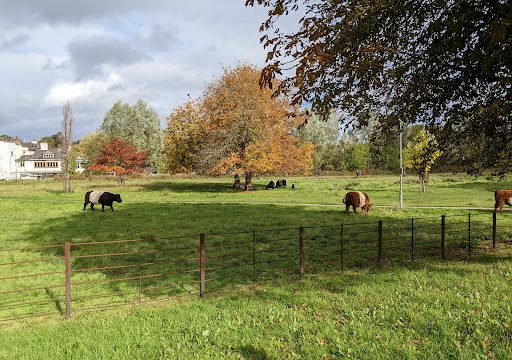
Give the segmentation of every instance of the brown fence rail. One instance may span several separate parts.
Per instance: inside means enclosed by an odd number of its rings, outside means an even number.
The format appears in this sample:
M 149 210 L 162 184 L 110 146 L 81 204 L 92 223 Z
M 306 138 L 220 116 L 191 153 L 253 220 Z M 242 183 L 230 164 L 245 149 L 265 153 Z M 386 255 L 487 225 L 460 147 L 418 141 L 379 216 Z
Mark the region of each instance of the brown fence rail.
M 347 222 L 330 226 L 325 226 L 256 230 L 226 233 L 203 233 L 196 235 L 149 239 L 137 239 L 70 243 L 24 248 L 0 249 L 0 267 L 8 276 L 0 276 L 0 323 L 34 317 L 51 316 L 70 318 L 74 313 L 160 301 L 181 296 L 203 296 L 208 293 L 239 285 L 255 285 L 263 282 L 294 278 L 301 279 L 306 275 L 332 270 L 341 271 L 352 268 L 374 267 L 381 268 L 386 263 L 412 261 L 424 257 L 439 257 L 444 260 L 452 250 L 463 251 L 469 255 L 480 241 L 489 241 L 495 249 L 498 237 L 496 213 L 473 214 L 353 223 Z

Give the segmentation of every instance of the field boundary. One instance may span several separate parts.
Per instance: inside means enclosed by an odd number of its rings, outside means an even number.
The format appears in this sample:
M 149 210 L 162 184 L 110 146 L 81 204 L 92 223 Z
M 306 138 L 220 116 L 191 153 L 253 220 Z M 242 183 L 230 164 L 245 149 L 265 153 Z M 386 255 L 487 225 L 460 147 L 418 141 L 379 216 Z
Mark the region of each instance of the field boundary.
M 362 222 L 351 222 L 347 218 L 341 223 L 333 225 L 264 229 L 250 229 L 236 232 L 206 233 L 160 238 L 60 243 L 35 247 L 0 249 L 0 266 L 9 276 L 0 277 L 0 323 L 56 315 L 67 319 L 76 313 L 160 301 L 181 296 L 200 296 L 233 286 L 246 285 L 256 287 L 259 283 L 284 279 L 303 279 L 306 274 L 314 274 L 332 270 L 343 273 L 346 269 L 374 268 L 381 269 L 385 264 L 428 258 L 448 259 L 452 256 L 470 256 L 480 243 L 489 242 L 488 248 L 495 249 L 498 242 L 507 240 L 510 235 L 500 236 L 496 211 L 490 217 L 487 213 L 422 217 L 396 220 L 369 220 Z M 45 266 L 43 271 L 24 270 L 24 266 L 35 266 Z

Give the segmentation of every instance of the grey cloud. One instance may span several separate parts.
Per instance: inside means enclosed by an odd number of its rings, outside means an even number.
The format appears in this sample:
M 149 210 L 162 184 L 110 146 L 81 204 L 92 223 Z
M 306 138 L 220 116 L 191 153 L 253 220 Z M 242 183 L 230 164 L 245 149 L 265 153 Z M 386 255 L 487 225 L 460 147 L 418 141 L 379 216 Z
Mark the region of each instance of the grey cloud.
M 43 63 L 41 69 L 42 70 L 59 70 L 68 68 L 69 66 L 68 62 L 64 61 L 60 63 L 55 62 L 52 58 L 47 58 Z
M 30 38 L 29 34 L 27 34 L 23 33 L 10 36 L 6 36 L 1 40 L 0 44 L 0 48 L 7 49 L 7 48 L 11 48 L 22 45 L 23 44 L 27 42 Z
M 175 26 L 169 25 L 165 26 L 159 23 L 154 23 L 148 41 L 152 48 L 156 50 L 164 51 L 170 49 L 172 45 L 178 42 L 178 30 Z
M 99 74 L 103 65 L 111 65 L 118 66 L 132 64 L 140 61 L 149 59 L 149 56 L 137 50 L 129 43 L 115 37 L 106 35 L 93 35 L 95 36 L 81 37 L 77 38 L 69 44 L 68 49 L 72 66 L 79 77 L 91 75 Z
M 74 24 L 89 19 L 95 19 L 106 16 L 122 14 L 130 12 L 146 11 L 168 6 L 177 1 L 155 0 L 146 0 L 142 1 L 138 0 L 92 0 L 84 1 L 54 0 L 50 1 L 32 0 L 15 1 L 9 0 L 0 0 L 0 7 L 2 11 L 0 14 L 0 25 L 6 27 L 14 27 L 37 23 L 48 23 L 52 24 L 59 23 L 69 23 Z

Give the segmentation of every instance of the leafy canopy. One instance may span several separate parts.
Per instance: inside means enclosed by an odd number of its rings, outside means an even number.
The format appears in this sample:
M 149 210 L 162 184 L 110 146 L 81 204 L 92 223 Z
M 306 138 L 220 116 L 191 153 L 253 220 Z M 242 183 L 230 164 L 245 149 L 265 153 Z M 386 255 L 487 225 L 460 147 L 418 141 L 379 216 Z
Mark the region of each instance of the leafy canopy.
M 291 173 L 309 173 L 311 167 L 312 147 L 310 143 L 300 140 L 296 134 L 297 125 L 302 122 L 298 109 L 292 105 L 285 96 L 273 97 L 270 89 L 260 88 L 258 84 L 260 71 L 252 65 L 240 64 L 233 68 L 225 68 L 223 74 L 209 84 L 200 98 L 174 110 L 169 117 L 165 144 L 170 172 L 179 172 L 192 169 L 197 172 L 213 174 L 225 174 L 250 170 L 258 172 Z
M 101 154 L 89 168 L 89 170 L 96 172 L 115 173 L 121 180 L 123 175 L 141 172 L 146 165 L 148 158 L 147 154 L 140 152 L 138 152 L 136 146 L 122 139 L 114 137 L 109 142 L 105 143 L 102 149 Z
M 268 50 L 266 64 L 259 81 L 262 86 L 276 86 L 277 94 L 292 93 L 292 104 L 310 103 L 315 110 L 326 114 L 332 107 L 345 113 L 344 121 L 365 125 L 371 115 L 376 115 L 384 132 L 398 129 L 399 122 L 427 124 L 438 132 L 442 144 L 455 144 L 462 147 L 485 142 L 487 150 L 480 158 L 483 165 L 497 167 L 512 164 L 512 142 L 512 2 L 506 0 L 440 1 L 390 0 L 335 0 L 331 1 L 309 0 L 246 0 L 246 6 L 260 5 L 268 8 L 268 17 L 261 26 L 263 46 Z M 280 25 L 280 18 L 292 13 L 301 14 L 298 31 L 285 32 Z M 285 75 L 284 81 L 276 82 L 276 76 Z
M 136 146 L 139 151 L 147 153 L 151 164 L 156 167 L 162 167 L 162 161 L 163 139 L 159 116 L 154 109 L 140 98 L 134 105 L 130 105 L 119 100 L 106 113 L 102 124 L 100 128 L 101 132 L 111 137 L 117 137 L 123 139 Z

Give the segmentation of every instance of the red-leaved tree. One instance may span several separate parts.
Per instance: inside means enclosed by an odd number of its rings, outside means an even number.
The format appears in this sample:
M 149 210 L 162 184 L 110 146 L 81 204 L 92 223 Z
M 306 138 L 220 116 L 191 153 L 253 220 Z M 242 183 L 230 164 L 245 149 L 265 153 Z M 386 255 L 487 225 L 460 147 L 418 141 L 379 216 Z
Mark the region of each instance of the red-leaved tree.
M 113 173 L 116 175 L 118 183 L 123 184 L 123 175 L 141 172 L 147 163 L 148 157 L 147 153 L 137 152 L 137 147 L 122 139 L 114 137 L 107 143 L 103 147 L 100 156 L 96 159 L 95 163 L 87 168 L 91 171 L 101 173 Z

